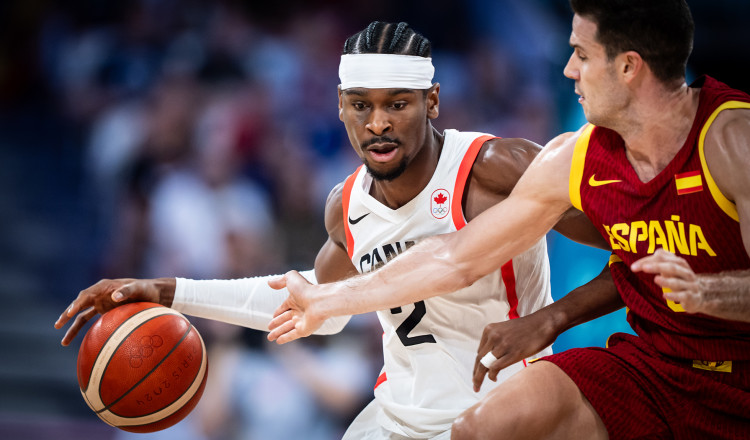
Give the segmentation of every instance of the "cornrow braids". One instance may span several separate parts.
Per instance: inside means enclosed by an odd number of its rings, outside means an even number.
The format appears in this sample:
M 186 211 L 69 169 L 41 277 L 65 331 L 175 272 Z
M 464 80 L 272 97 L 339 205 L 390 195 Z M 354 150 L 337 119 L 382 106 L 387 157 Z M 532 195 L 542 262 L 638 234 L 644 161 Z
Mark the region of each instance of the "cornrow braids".
M 426 57 L 431 57 L 431 43 L 427 38 L 410 28 L 406 22 L 392 23 L 373 21 L 363 30 L 353 35 L 346 40 L 342 54 L 363 54 L 368 53 L 408 55 Z

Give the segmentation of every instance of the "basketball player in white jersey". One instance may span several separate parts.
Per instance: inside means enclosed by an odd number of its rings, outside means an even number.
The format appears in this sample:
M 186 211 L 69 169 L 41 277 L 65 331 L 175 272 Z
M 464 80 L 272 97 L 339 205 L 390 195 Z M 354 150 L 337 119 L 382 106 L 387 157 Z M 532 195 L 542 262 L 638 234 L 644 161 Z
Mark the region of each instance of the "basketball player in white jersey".
M 434 84 L 429 41 L 404 24 L 374 22 L 346 41 L 340 65 L 339 112 L 355 151 L 365 164 L 332 190 L 326 203 L 325 222 L 329 237 L 316 258 L 314 270 L 302 273 L 312 282 L 331 282 L 374 270 L 424 238 L 457 230 L 488 208 L 505 199 L 541 147 L 524 139 L 501 139 L 480 133 L 438 132 L 430 122 L 438 116 L 440 85 Z M 377 312 L 383 327 L 384 366 L 375 383 L 375 400 L 353 421 L 344 439 L 449 438 L 452 421 L 494 387 L 494 383 L 474 393 L 471 380 L 477 348 L 485 325 L 528 315 L 551 303 L 546 243 L 542 238 L 529 250 L 467 288 L 438 297 Z M 287 296 L 268 287 L 271 276 L 251 279 L 202 281 L 168 278 L 149 280 L 103 280 L 82 292 L 54 325 L 59 328 L 72 317 L 79 314 L 62 341 L 66 346 L 90 318 L 126 301 L 141 300 L 155 301 L 187 314 L 266 330 L 274 311 Z M 525 367 L 526 358 L 548 353 L 553 338 L 535 338 L 533 334 L 519 334 L 525 326 L 513 327 L 512 365 L 501 372 L 500 381 Z M 577 241 L 606 246 L 588 221 L 576 211 L 562 218 L 556 229 Z M 339 332 L 349 319 L 345 317 L 327 321 L 318 331 L 319 335 Z M 590 287 L 584 286 L 578 293 L 584 296 Z M 597 290 L 612 283 L 595 283 Z

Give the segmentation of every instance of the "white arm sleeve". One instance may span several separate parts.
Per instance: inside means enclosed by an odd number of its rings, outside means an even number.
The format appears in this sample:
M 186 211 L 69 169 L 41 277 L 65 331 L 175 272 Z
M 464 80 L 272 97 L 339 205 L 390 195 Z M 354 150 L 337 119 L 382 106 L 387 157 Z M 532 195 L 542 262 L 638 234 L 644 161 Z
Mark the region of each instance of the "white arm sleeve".
M 268 325 L 275 311 L 289 295 L 287 289 L 275 290 L 268 285 L 268 280 L 282 276 L 280 274 L 258 277 L 227 280 L 194 280 L 176 277 L 176 288 L 172 308 L 184 314 L 198 317 L 211 319 L 268 332 Z M 332 334 L 340 332 L 352 316 L 339 316 L 328 319 L 314 334 Z M 312 283 L 317 284 L 314 269 L 299 273 Z

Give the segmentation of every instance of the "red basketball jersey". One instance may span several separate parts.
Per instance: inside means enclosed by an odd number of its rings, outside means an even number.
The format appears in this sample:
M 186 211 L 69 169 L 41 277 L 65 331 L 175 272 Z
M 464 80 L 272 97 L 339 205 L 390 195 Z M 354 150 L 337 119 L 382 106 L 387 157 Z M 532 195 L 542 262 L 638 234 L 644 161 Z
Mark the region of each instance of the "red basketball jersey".
M 654 283 L 654 275 L 630 271 L 630 264 L 662 247 L 684 258 L 696 273 L 712 273 L 750 268 L 750 260 L 743 246 L 736 207 L 718 189 L 707 167 L 703 150 L 706 133 L 720 111 L 736 108 L 750 108 L 750 96 L 708 77 L 702 77 L 690 86 L 701 88 L 697 113 L 685 144 L 665 169 L 649 182 L 642 183 L 626 157 L 623 139 L 612 130 L 588 125 L 577 142 L 571 168 L 570 192 L 572 204 L 584 212 L 610 243 L 613 250 L 610 266 L 615 283 L 628 309 L 628 321 L 636 333 L 665 355 L 704 361 L 750 360 L 750 324 L 718 319 L 701 314 L 687 314 L 680 305 L 664 300 L 662 288 Z

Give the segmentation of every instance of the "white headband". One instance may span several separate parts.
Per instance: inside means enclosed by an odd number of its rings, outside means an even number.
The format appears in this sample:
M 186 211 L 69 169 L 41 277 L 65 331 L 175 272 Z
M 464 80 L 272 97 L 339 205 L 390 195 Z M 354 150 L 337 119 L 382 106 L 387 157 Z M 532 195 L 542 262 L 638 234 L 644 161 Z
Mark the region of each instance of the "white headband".
M 434 67 L 430 58 L 406 55 L 386 54 L 349 54 L 341 56 L 339 71 L 342 90 L 356 87 L 369 88 L 394 88 L 417 89 L 427 89 L 431 87 L 434 74 Z

